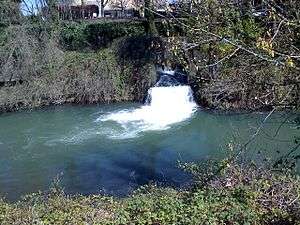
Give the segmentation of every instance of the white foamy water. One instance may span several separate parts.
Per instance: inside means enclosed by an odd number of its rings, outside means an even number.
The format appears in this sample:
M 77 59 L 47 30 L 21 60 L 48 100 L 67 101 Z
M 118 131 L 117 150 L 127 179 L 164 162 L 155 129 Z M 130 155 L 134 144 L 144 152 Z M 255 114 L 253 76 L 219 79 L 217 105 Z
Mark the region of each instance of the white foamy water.
M 192 91 L 189 86 L 174 86 L 172 87 L 153 87 L 148 92 L 148 101 L 150 104 L 131 110 L 123 110 L 115 112 L 102 116 L 97 119 L 97 122 L 112 121 L 117 122 L 123 129 L 121 137 L 118 134 L 111 138 L 131 138 L 137 136 L 140 132 L 154 130 L 164 130 L 170 128 L 171 125 L 181 122 L 191 117 L 196 110 L 197 106 L 193 99 Z

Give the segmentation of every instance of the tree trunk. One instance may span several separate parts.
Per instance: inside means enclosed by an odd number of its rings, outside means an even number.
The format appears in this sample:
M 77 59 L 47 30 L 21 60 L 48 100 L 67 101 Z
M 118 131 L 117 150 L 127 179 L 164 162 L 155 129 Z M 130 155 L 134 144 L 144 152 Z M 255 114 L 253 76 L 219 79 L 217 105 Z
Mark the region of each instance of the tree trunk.
M 156 28 L 153 11 L 153 4 L 152 0 L 145 0 L 145 7 L 144 12 L 146 20 L 146 32 L 151 35 L 157 35 L 158 33 L 157 29 Z
M 104 6 L 105 8 L 104 0 L 101 0 L 100 9 L 99 8 L 100 12 L 98 13 L 100 13 L 100 17 L 104 17 Z

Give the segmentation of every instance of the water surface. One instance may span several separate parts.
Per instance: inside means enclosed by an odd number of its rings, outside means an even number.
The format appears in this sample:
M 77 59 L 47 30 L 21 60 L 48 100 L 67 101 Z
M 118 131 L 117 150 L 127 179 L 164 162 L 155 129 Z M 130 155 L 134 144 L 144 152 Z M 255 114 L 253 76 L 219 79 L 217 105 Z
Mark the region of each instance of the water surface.
M 168 185 L 180 187 L 189 182 L 189 177 L 176 167 L 178 160 L 185 161 L 200 161 L 209 158 L 220 158 L 227 154 L 227 142 L 245 142 L 256 130 L 266 115 L 261 113 L 228 116 L 208 113 L 198 109 L 190 117 L 157 129 L 141 129 L 145 124 L 131 118 L 131 122 L 124 120 L 118 121 L 120 111 L 124 113 L 132 112 L 140 106 L 136 104 L 113 104 L 100 106 L 67 106 L 51 107 L 39 110 L 4 114 L 0 115 L 0 196 L 4 196 L 10 200 L 16 200 L 22 195 L 41 190 L 47 190 L 54 177 L 61 173 L 61 181 L 67 193 L 72 194 L 79 193 L 83 194 L 98 193 L 103 193 L 123 196 L 135 189 L 140 185 L 146 184 L 150 181 L 162 182 Z M 274 156 L 278 155 L 277 151 L 290 149 L 293 145 L 292 140 L 297 133 L 292 124 L 283 126 L 275 138 L 273 137 L 284 115 L 275 113 L 267 122 L 260 134 L 249 147 L 248 152 L 249 157 L 259 158 L 257 151 L 267 152 Z M 114 117 L 107 119 L 113 115 L 118 115 L 117 119 Z

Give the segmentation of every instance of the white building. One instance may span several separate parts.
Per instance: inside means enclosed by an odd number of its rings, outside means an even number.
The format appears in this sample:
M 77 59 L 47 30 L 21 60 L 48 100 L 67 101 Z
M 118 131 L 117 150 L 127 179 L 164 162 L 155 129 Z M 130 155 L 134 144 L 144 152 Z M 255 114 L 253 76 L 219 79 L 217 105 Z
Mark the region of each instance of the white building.
M 139 6 L 137 0 L 66 0 L 62 0 L 59 6 L 61 10 L 62 8 L 64 11 L 66 6 L 67 7 L 73 11 L 79 10 L 83 11 L 81 12 L 85 15 L 84 17 L 94 18 L 101 17 L 105 16 L 105 12 L 111 12 L 113 11 L 118 12 L 116 11 L 124 12 L 127 10 L 138 10 Z

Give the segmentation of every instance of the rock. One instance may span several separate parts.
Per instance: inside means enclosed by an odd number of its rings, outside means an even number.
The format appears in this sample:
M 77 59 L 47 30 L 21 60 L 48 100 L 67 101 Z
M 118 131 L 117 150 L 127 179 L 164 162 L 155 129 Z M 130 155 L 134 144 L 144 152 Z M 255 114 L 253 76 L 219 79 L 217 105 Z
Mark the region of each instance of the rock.
M 157 70 L 157 82 L 155 86 L 172 86 L 185 85 L 188 83 L 187 74 L 182 71 L 176 70 L 173 71 L 169 70 Z

